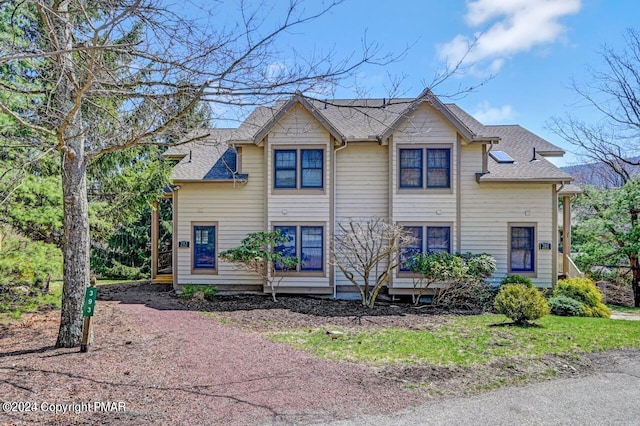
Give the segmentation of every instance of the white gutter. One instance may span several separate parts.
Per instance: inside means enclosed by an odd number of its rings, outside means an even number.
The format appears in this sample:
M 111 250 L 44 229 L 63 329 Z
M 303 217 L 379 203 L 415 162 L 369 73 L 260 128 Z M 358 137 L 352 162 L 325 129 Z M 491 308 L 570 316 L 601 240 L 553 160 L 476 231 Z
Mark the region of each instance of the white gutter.
M 333 151 L 333 170 L 332 183 L 333 205 L 333 219 L 334 223 L 332 225 L 333 234 L 337 233 L 336 232 L 337 224 L 337 205 L 336 198 L 337 190 L 336 192 L 337 180 L 336 178 L 337 174 L 337 152 L 347 147 L 347 142 L 346 137 L 343 141 L 343 145 Z M 336 282 L 337 272 L 337 267 L 333 264 L 333 298 L 336 299 L 337 297 L 337 286 Z M 333 248 L 335 241 L 334 234 L 331 237 L 331 244 Z

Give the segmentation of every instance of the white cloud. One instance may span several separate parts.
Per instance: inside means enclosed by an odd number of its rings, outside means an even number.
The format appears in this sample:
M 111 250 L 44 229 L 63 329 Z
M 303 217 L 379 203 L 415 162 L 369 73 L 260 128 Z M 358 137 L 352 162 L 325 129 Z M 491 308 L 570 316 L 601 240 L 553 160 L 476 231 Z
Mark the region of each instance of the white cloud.
M 482 61 L 491 61 L 487 71 L 494 72 L 500 69 L 506 59 L 517 53 L 527 51 L 536 46 L 555 42 L 561 37 L 566 29 L 558 20 L 562 17 L 579 12 L 582 5 L 580 0 L 475 0 L 467 3 L 467 12 L 464 19 L 471 28 L 483 27 L 480 31 L 475 32 L 473 37 L 460 34 L 449 42 L 438 46 L 438 56 L 452 67 L 460 63 L 464 65 L 480 64 L 487 65 Z
M 493 107 L 486 101 L 477 106 L 472 116 L 483 124 L 505 124 L 512 121 L 515 115 L 515 112 L 511 105 L 504 105 L 500 107 Z

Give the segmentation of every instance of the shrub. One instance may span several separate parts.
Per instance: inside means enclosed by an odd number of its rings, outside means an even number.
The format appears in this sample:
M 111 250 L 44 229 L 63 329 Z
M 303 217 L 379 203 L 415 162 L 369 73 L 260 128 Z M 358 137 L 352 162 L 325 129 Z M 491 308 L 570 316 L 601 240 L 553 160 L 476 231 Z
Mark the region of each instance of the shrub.
M 210 299 L 214 297 L 217 293 L 216 287 L 209 285 L 196 285 L 188 284 L 182 286 L 182 292 L 180 295 L 181 298 L 189 299 L 193 298 L 195 294 L 199 292 L 202 293 L 205 299 Z
M 494 301 L 494 307 L 498 313 L 502 313 L 512 320 L 517 324 L 523 325 L 531 321 L 541 318 L 549 313 L 549 307 L 543 295 L 535 287 L 529 287 L 525 284 L 505 284 L 500 289 Z
M 561 296 L 556 296 L 549 299 L 548 303 L 550 310 L 553 315 L 564 316 L 580 316 L 582 313 L 583 304 L 576 300 L 566 296 L 560 295 Z
M 435 252 L 428 252 L 414 257 L 407 261 L 408 268 L 419 276 L 414 279 L 414 290 L 412 295 L 414 304 L 419 304 L 420 298 L 429 289 L 433 290 L 432 305 L 447 309 L 464 309 L 482 311 L 488 307 L 492 298 L 491 286 L 484 281 L 495 271 L 495 259 L 489 254 L 483 254 L 461 253 L 455 254 Z M 437 287 L 432 285 L 440 282 L 444 285 Z
M 609 307 L 602 303 L 600 303 L 595 306 L 591 307 L 589 306 L 583 305 L 582 309 L 582 313 L 587 317 L 604 318 L 609 318 L 611 315 L 611 311 Z
M 503 278 L 501 282 L 501 285 L 510 284 L 522 284 L 530 288 L 534 287 L 532 282 L 530 278 L 515 274 L 513 275 L 508 275 Z
M 483 281 L 492 276 L 496 268 L 496 259 L 491 255 L 486 253 L 476 254 L 470 253 L 461 253 L 460 256 L 467 267 L 467 274 L 472 280 Z
M 37 310 L 40 305 L 52 301 L 59 300 L 59 294 L 48 297 L 50 279 L 62 276 L 62 253 L 55 245 L 37 241 L 35 242 L 16 234 L 12 231 L 0 228 L 0 233 L 5 236 L 0 253 L 0 314 L 9 312 L 12 318 L 19 318 L 22 312 Z
M 62 255 L 60 250 L 52 244 L 43 243 L 38 241 L 34 242 L 20 236 L 9 234 L 4 244 L 0 258 L 0 285 L 10 286 L 26 286 L 35 290 L 47 290 L 43 287 L 50 277 L 60 277 L 62 273 Z
M 132 280 L 139 280 L 144 278 L 148 275 L 142 272 L 141 268 L 132 266 L 128 266 L 121 263 L 114 259 L 109 262 L 112 266 L 103 266 L 102 268 L 94 270 L 96 274 L 103 278 L 113 279 Z
M 592 317 L 601 317 L 608 318 L 611 314 L 610 310 L 602 301 L 602 295 L 593 281 L 587 278 L 570 278 L 559 280 L 553 293 L 553 296 L 565 296 L 575 300 L 582 304 L 582 309 L 581 316 Z

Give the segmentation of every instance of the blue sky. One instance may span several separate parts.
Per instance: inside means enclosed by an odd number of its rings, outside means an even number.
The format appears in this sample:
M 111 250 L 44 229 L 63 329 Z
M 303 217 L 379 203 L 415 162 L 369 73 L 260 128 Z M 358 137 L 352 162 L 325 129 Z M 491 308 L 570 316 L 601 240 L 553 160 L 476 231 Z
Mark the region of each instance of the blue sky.
M 365 33 L 368 40 L 380 43 L 383 51 L 398 52 L 410 46 L 403 60 L 384 67 L 365 67 L 360 70 L 358 85 L 372 97 L 386 97 L 392 76 L 406 75 L 400 89 L 408 96 L 416 96 L 431 82 L 435 72 L 444 68 L 448 61 L 454 62 L 474 34 L 483 33 L 476 46 L 466 57 L 470 60 L 465 76 L 452 78 L 434 90 L 436 94 L 450 93 L 456 85 L 475 85 L 490 73 L 495 76 L 478 90 L 454 101 L 485 124 L 520 124 L 568 151 L 572 149 L 547 128 L 550 118 L 568 113 L 575 114 L 588 121 L 598 120 L 590 110 L 581 105 L 574 91 L 569 88 L 572 78 L 579 83 L 587 81 L 586 66 L 600 67 L 602 45 L 623 48 L 623 30 L 636 25 L 640 15 L 640 4 L 635 0 L 381 0 L 347 0 L 327 14 L 287 35 L 285 40 L 301 52 L 315 48 L 335 48 L 338 56 L 358 51 Z M 336 97 L 357 97 L 354 87 L 346 82 L 344 86 L 337 88 Z M 579 161 L 569 153 L 563 160 L 553 161 L 559 165 L 572 164 Z

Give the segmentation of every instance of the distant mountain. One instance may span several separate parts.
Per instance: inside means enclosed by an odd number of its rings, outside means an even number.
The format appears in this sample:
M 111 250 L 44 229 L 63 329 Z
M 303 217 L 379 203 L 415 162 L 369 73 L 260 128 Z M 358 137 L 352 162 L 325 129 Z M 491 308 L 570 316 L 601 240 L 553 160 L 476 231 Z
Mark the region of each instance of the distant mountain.
M 608 188 L 617 187 L 622 185 L 621 179 L 617 174 L 613 172 L 609 166 L 602 163 L 588 163 L 584 164 L 562 167 L 562 170 L 574 177 L 574 184 L 583 185 L 583 184 L 592 185 L 603 188 Z M 624 164 L 624 168 L 632 175 L 640 174 L 640 166 L 632 166 Z M 634 157 L 629 160 L 633 162 L 640 162 L 640 157 Z

